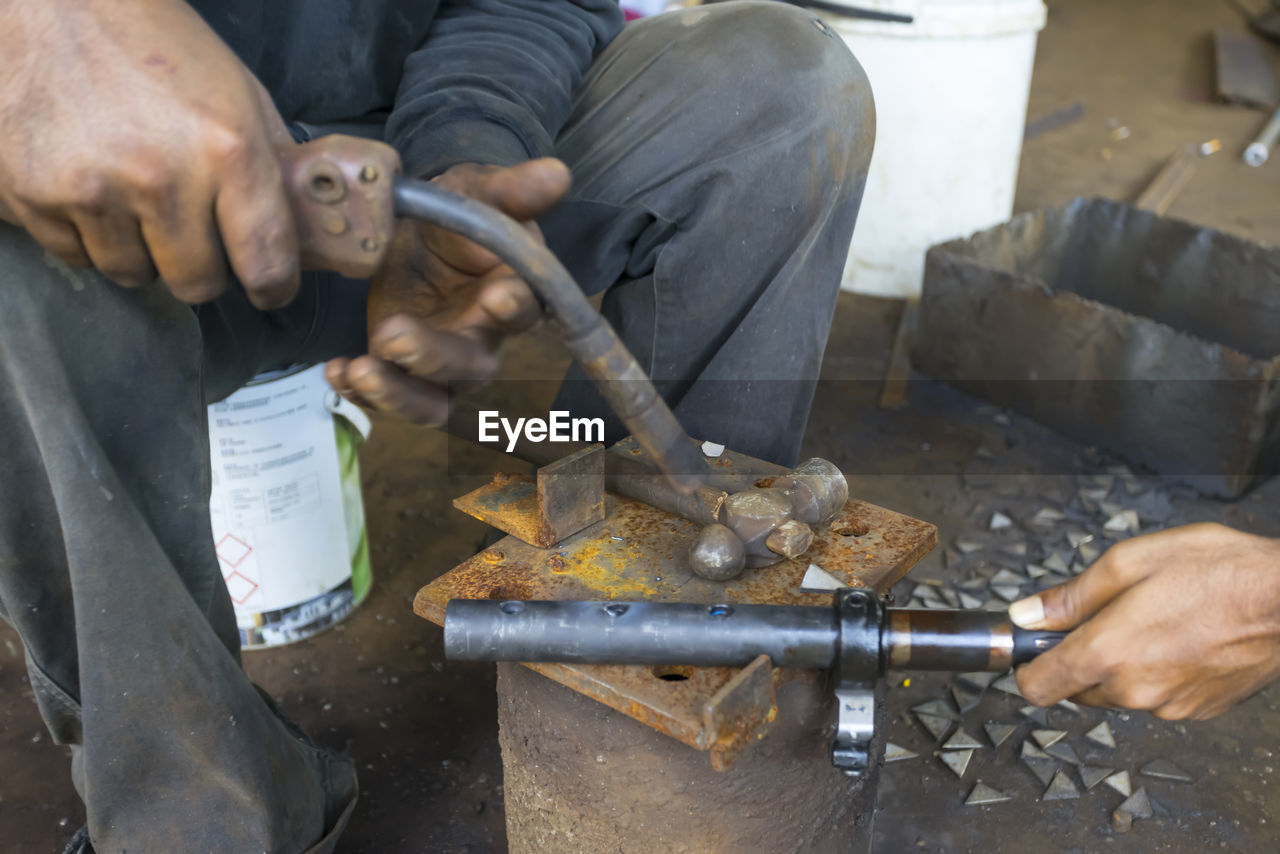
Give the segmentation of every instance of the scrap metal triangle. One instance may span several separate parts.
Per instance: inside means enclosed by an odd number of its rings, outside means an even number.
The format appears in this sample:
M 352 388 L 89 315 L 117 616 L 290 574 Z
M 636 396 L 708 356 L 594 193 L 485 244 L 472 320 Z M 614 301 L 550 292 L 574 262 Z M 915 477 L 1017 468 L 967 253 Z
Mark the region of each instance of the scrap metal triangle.
M 1016 682 L 1015 676 L 1011 672 L 996 680 L 990 686 L 1005 693 L 1020 697 L 1022 696 Z
M 953 685 L 950 687 L 951 695 L 962 715 L 976 707 L 981 698 L 981 692 L 977 691 L 973 691 L 961 685 Z
M 1058 763 L 1051 759 L 1024 758 L 1022 761 L 1032 772 L 1042 785 L 1048 785 L 1055 775 L 1059 770 Z
M 998 597 L 1006 602 L 1012 603 L 1023 597 L 1020 588 L 1012 585 L 998 585 L 992 584 L 991 589 Z
M 1007 585 L 1018 586 L 1026 584 L 1028 579 L 1006 568 L 1001 568 L 990 580 L 991 585 Z
M 1086 733 L 1084 737 L 1097 744 L 1110 748 L 1115 748 L 1116 744 L 1112 730 L 1107 722 L 1103 721 Z
M 967 750 L 945 751 L 939 754 L 940 759 L 955 773 L 958 778 L 962 778 L 972 758 L 973 753 L 973 749 L 965 749 Z
M 959 728 L 947 741 L 942 747 L 947 750 L 980 749 L 985 746 L 975 738 L 966 732 L 963 728 Z
M 900 746 L 892 743 L 886 743 L 884 758 L 885 764 L 893 762 L 916 758 L 918 754 Z
M 1135 818 L 1150 818 L 1153 814 L 1152 807 L 1145 788 L 1140 788 L 1118 806 L 1116 812 L 1126 812 Z
M 1052 759 L 1048 755 L 1029 741 L 1024 741 L 1021 746 L 1020 757 L 1025 760 L 1030 758 L 1047 760 Z
M 1041 799 L 1045 801 L 1080 798 L 1080 794 L 1078 789 L 1068 776 L 1065 771 L 1059 770 L 1053 777 L 1043 795 Z
M 982 601 L 971 594 L 961 591 L 958 595 L 961 609 L 974 610 L 982 607 Z
M 998 748 L 1002 743 L 1008 739 L 1017 728 L 1016 725 L 993 723 L 987 723 L 984 728 L 993 747 Z
M 1133 793 L 1132 789 L 1130 773 L 1126 770 L 1115 773 L 1106 778 L 1104 782 L 1115 791 L 1127 797 Z
M 967 672 L 956 675 L 957 680 L 965 683 L 975 688 L 984 689 L 991 685 L 995 680 L 999 674 L 991 672 Z
M 1027 705 L 1019 709 L 1020 714 L 1045 728 L 1049 727 L 1048 718 L 1048 708 Z
M 954 724 L 954 719 L 923 713 L 916 713 L 917 719 L 924 728 L 934 737 L 935 741 L 939 741 L 944 737 Z
M 823 592 L 836 590 L 848 586 L 815 564 L 811 563 L 806 571 L 801 584 L 801 590 L 805 592 Z
M 1045 753 L 1054 758 L 1076 765 L 1080 765 L 1080 759 L 1072 747 L 1064 741 L 1060 741 L 1049 745 L 1044 748 Z
M 959 716 L 948 702 L 944 699 L 936 699 L 912 707 L 912 711 L 918 714 L 924 714 L 943 717 L 953 720 L 959 720 Z
M 1063 575 L 1069 574 L 1069 565 L 1060 552 L 1055 552 L 1042 562 L 1043 566 L 1053 572 Z
M 1066 731 L 1043 729 L 1041 730 L 1033 730 L 1032 735 L 1038 745 L 1043 749 L 1045 749 L 1063 739 L 1067 735 Z
M 1108 777 L 1115 773 L 1115 769 L 1092 765 L 1083 765 L 1078 769 L 1083 783 L 1086 790 L 1091 790 Z
M 966 800 L 964 805 L 985 805 L 1006 802 L 1012 800 L 1012 796 L 979 782 L 975 786 Z

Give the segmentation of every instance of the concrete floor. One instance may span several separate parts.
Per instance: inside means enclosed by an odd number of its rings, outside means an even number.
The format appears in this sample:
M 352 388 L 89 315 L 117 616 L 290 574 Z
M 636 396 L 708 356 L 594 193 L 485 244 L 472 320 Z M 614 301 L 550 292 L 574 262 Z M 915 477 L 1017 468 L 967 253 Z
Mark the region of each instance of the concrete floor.
M 359 762 L 363 793 L 342 851 L 499 852 L 505 850 L 501 772 L 496 743 L 492 668 L 443 663 L 438 629 L 412 616 L 409 600 L 420 586 L 474 552 L 486 529 L 451 509 L 449 500 L 480 480 L 469 472 L 499 469 L 502 461 L 448 444 L 439 434 L 381 422 L 362 456 L 376 583 L 369 601 L 343 625 L 308 642 L 273 652 L 247 654 L 246 667 L 318 741 L 348 750 Z M 1082 120 L 1032 140 L 1023 153 L 1017 208 L 1056 204 L 1081 194 L 1133 199 L 1177 144 L 1221 138 L 1224 152 L 1206 161 L 1171 211 L 1173 215 L 1274 244 L 1280 241 L 1280 166 L 1248 171 L 1236 156 L 1263 119 L 1257 112 L 1213 104 L 1208 33 L 1238 20 L 1229 4 L 1215 0 L 1054 0 L 1040 43 L 1029 113 L 1034 118 L 1075 100 L 1086 104 Z M 922 754 L 922 758 L 886 767 L 876 819 L 876 852 L 1022 852 L 1280 850 L 1280 791 L 1273 770 L 1280 762 L 1280 690 L 1273 687 L 1214 723 L 1167 724 L 1138 715 L 1111 718 L 1120 746 L 1104 759 L 1132 770 L 1156 758 L 1172 759 L 1193 775 L 1192 785 L 1145 780 L 1158 812 L 1122 837 L 1109 831 L 1108 816 L 1121 798 L 1098 788 L 1075 801 L 1038 803 L 1039 784 L 1009 756 L 1012 741 L 999 751 L 982 751 L 962 782 L 929 755 L 924 733 L 904 715 L 912 704 L 943 695 L 946 680 L 924 677 L 894 691 L 891 739 Z M 1020 520 L 1030 501 L 1056 501 L 1074 487 L 1076 475 L 1112 463 L 1017 417 L 1005 427 L 977 402 L 931 382 L 913 383 L 911 407 L 902 413 L 879 412 L 874 405 L 899 307 L 896 303 L 846 297 L 841 302 L 805 452 L 834 459 L 850 472 L 854 494 L 939 524 L 943 543 L 980 528 L 989 510 L 1002 507 Z M 50 744 L 33 706 L 15 635 L 0 626 L 0 849 L 55 852 L 83 820 L 83 811 L 65 775 L 66 751 Z M 1280 536 L 1280 483 L 1276 482 L 1236 505 L 1179 498 L 1179 518 L 1219 520 Z M 528 379 L 553 379 L 565 362 L 551 343 L 536 339 L 519 343 L 520 357 L 508 360 Z M 983 481 L 972 476 L 979 447 L 999 450 L 995 464 L 1053 472 L 1039 477 L 1014 475 Z M 978 778 L 1016 795 L 1012 803 L 979 809 L 962 807 L 963 796 Z M 1017 702 L 992 693 L 965 721 L 1017 720 Z M 1070 730 L 1072 743 L 1102 713 L 1088 713 L 1079 720 L 1055 709 L 1054 724 Z M 914 573 L 946 581 L 947 571 L 935 555 Z M 1129 127 L 1129 139 L 1112 141 L 1111 125 Z M 527 386 L 519 393 L 536 398 L 547 386 Z

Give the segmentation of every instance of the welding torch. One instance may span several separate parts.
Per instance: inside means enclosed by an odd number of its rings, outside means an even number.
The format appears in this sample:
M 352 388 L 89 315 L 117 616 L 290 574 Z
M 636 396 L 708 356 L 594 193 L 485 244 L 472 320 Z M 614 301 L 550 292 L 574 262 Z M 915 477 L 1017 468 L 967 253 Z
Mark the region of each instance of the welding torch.
M 625 344 L 592 305 L 552 252 L 533 238 L 520 224 L 496 209 L 426 181 L 403 177 L 398 152 L 388 144 L 372 139 L 335 134 L 279 150 L 282 177 L 297 229 L 303 269 L 333 271 L 351 278 L 369 278 L 377 271 L 391 242 L 396 217 L 414 219 L 450 230 L 492 252 L 528 283 L 562 333 L 567 349 L 579 362 L 612 409 L 673 488 L 680 494 L 691 494 L 705 481 L 709 467 L 697 444 L 686 433 Z M 13 214 L 0 200 L 0 218 L 13 221 Z
M 745 666 L 765 654 L 775 667 L 830 670 L 838 709 L 832 764 L 854 777 L 866 773 L 874 730 L 876 685 L 889 669 L 964 672 L 1003 672 L 1056 646 L 1066 633 L 1025 630 L 1011 623 L 1005 613 L 974 610 L 890 608 L 871 590 L 842 587 L 827 606 L 794 606 L 605 601 L 450 600 L 444 622 L 444 651 L 450 660 L 660 665 Z

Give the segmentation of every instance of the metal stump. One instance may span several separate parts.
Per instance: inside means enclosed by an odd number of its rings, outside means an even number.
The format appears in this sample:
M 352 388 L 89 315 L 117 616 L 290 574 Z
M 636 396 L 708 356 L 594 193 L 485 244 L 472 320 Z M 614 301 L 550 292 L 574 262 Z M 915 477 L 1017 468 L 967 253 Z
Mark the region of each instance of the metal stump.
M 820 673 L 790 680 L 778 689 L 778 718 L 767 737 L 752 746 L 726 771 L 715 771 L 702 753 L 519 664 L 498 664 L 497 698 L 509 850 L 514 854 L 598 852 L 629 854 L 776 854 L 796 852 L 856 854 L 870 850 L 872 815 L 883 740 L 873 745 L 872 773 L 862 781 L 848 779 L 830 764 L 830 741 L 835 712 Z

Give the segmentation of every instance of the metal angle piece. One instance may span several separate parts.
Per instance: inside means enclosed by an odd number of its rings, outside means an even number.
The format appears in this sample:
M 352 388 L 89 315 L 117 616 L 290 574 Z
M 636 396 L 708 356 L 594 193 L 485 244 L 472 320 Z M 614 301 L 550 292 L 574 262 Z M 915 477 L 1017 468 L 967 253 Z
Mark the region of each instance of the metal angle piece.
M 1091 790 L 1096 786 L 1107 778 L 1115 774 L 1115 769 L 1101 766 L 1087 765 L 1083 765 L 1079 769 L 1080 776 L 1086 790 Z
M 951 608 L 956 609 L 960 608 L 961 606 L 959 597 L 955 591 L 947 587 L 943 587 L 938 590 L 942 598 Z
M 1072 747 L 1065 740 L 1045 747 L 1045 753 L 1052 757 L 1074 765 L 1078 765 L 1082 763 Z
M 1001 512 L 997 511 L 992 514 L 989 524 L 989 530 L 994 531 L 1003 530 L 1012 527 L 1013 523 L 1012 518 Z
M 918 754 L 905 748 L 893 743 L 886 743 L 884 758 L 885 764 L 893 762 L 916 758 Z
M 954 724 L 952 719 L 942 717 L 934 715 L 917 713 L 916 717 L 919 722 L 933 737 L 937 741 L 941 741 Z
M 945 602 L 940 599 L 931 599 L 929 600 L 925 600 L 925 607 L 929 609 L 944 610 L 949 610 L 950 606 Z
M 1000 674 L 982 671 L 980 672 L 968 672 L 957 674 L 957 680 L 979 689 L 984 689 L 991 685 Z
M 963 555 L 967 555 L 980 550 L 983 548 L 982 544 L 973 540 L 967 539 L 958 539 L 954 541 L 954 547 Z
M 982 604 L 982 610 L 993 612 L 1006 612 L 1009 604 L 996 599 L 991 599 Z
M 1066 699 L 1058 701 L 1057 705 L 1074 714 L 1080 713 L 1081 707 L 1075 703 Z
M 1051 780 L 1041 799 L 1045 801 L 1069 799 L 1075 799 L 1080 797 L 1080 791 L 1067 775 L 1065 771 L 1059 770 Z
M 925 714 L 944 718 L 955 721 L 960 717 L 948 702 L 944 699 L 938 699 L 925 702 L 912 707 L 911 710 L 917 714 Z
M 991 743 L 993 748 L 997 748 L 1009 738 L 1017 728 L 1017 725 L 994 723 L 988 723 L 984 725 L 984 729 Z
M 1066 731 L 1058 730 L 1041 729 L 1032 731 L 1032 736 L 1041 749 L 1046 749 L 1050 746 L 1062 740 L 1067 735 Z
M 1008 603 L 1012 603 L 1022 598 L 1022 592 L 1020 587 L 1005 585 L 992 585 L 991 590 L 1001 599 Z
M 961 609 L 975 610 L 982 607 L 982 600 L 966 592 L 959 592 L 958 596 Z
M 1141 768 L 1139 773 L 1146 776 L 1180 782 L 1192 783 L 1192 777 L 1169 760 L 1159 759 L 1151 762 Z
M 1089 740 L 1097 744 L 1114 749 L 1116 746 L 1114 735 L 1108 723 L 1104 721 L 1085 733 L 1084 737 Z
M 943 750 L 983 749 L 984 745 L 971 735 L 966 732 L 963 728 L 959 728 L 943 745 Z
M 1153 814 L 1151 803 L 1144 787 L 1140 788 L 1117 807 L 1116 812 L 1124 812 L 1135 818 L 1150 818 Z
M 1048 718 L 1048 709 L 1046 708 L 1029 705 L 1019 709 L 1020 714 L 1047 729 L 1049 725 Z
M 986 579 L 980 576 L 976 576 L 958 582 L 954 585 L 962 590 L 972 592 L 976 592 L 984 590 L 987 584 Z
M 952 697 L 957 706 L 962 714 L 966 713 L 978 705 L 981 698 L 981 692 L 977 691 L 973 691 L 960 685 L 952 685 L 950 689 Z
M 974 752 L 972 748 L 963 750 L 944 751 L 938 756 L 946 766 L 959 778 L 963 778 L 965 772 L 972 758 Z
M 1130 773 L 1126 770 L 1111 775 L 1104 780 L 1105 784 L 1114 790 L 1127 798 L 1132 794 L 1132 787 Z
M 806 592 L 822 592 L 836 590 L 846 586 L 846 583 L 839 580 L 815 564 L 810 563 L 801 582 L 801 591 Z
M 1022 697 L 1014 675 L 1010 672 L 991 683 L 991 687 L 1008 694 L 1019 697 Z
M 986 805 L 1011 801 L 1012 796 L 979 782 L 975 786 L 965 801 L 965 805 Z

